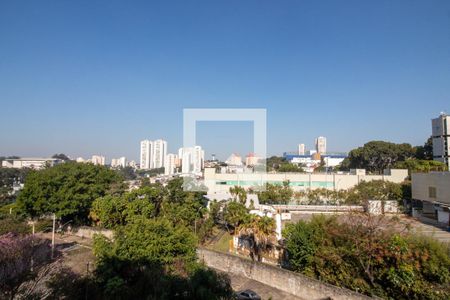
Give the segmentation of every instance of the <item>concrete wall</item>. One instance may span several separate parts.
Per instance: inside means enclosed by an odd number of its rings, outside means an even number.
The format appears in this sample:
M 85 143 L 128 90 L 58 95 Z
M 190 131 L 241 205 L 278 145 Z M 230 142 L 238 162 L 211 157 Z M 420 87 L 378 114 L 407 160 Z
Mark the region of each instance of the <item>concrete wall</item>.
M 325 299 L 328 297 L 335 300 L 344 299 L 371 299 L 371 298 L 346 289 L 323 283 L 317 280 L 277 267 L 255 262 L 234 255 L 198 248 L 197 253 L 199 260 L 204 262 L 207 266 L 231 274 L 237 274 L 289 293 L 304 299 Z
M 431 203 L 435 202 L 450 205 L 450 172 L 432 172 L 428 173 L 412 173 L 412 198 L 416 200 L 426 201 Z M 436 198 L 430 198 L 429 191 L 429 187 L 433 187 L 436 188 Z

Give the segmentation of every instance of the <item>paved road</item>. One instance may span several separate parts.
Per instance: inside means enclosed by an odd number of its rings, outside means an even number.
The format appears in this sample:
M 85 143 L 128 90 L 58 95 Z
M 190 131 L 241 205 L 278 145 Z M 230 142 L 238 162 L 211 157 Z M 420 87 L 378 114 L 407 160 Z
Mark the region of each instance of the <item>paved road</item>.
M 261 283 L 247 278 L 246 277 L 232 274 L 229 274 L 231 281 L 231 283 L 233 290 L 238 291 L 249 289 L 257 293 L 264 300 L 270 299 L 275 300 L 279 299 L 282 300 L 286 299 L 286 300 L 290 299 L 295 300 L 304 300 L 304 299 L 297 297 L 293 295 Z

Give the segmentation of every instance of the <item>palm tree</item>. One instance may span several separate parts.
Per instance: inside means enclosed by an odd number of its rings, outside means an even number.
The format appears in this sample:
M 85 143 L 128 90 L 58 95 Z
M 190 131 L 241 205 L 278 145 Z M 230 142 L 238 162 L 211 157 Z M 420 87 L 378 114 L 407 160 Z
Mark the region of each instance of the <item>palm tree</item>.
M 247 238 L 250 242 L 250 255 L 254 261 L 256 255 L 258 261 L 261 261 L 261 255 L 264 249 L 266 248 L 270 241 L 272 239 L 276 236 L 275 231 L 275 220 L 272 218 L 266 216 L 262 217 L 255 215 L 251 215 L 247 222 L 240 225 L 238 232 L 240 237 Z

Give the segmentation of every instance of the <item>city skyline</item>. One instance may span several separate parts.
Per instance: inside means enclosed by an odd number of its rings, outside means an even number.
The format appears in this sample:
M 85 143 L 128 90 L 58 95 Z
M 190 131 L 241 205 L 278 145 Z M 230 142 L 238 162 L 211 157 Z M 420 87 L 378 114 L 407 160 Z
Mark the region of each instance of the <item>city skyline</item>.
M 7 1 L 0 4 L 0 35 L 3 43 L 0 52 L 0 102 L 2 109 L 0 140 L 0 155 L 47 156 L 61 152 L 74 157 L 101 154 L 109 158 L 124 156 L 131 160 L 140 160 L 136 145 L 144 138 L 165 138 L 170 146 L 168 151 L 174 153 L 182 144 L 182 112 L 184 108 L 267 108 L 267 154 L 280 155 L 285 151 L 296 151 L 298 143 L 306 142 L 306 148 L 313 149 L 312 141 L 318 136 L 326 136 L 330 151 L 348 151 L 374 139 L 421 146 L 430 135 L 429 121 L 442 111 L 450 112 L 450 72 L 449 63 L 450 33 L 449 2 L 378 1 L 374 4 L 356 1 L 344 6 L 337 2 L 317 3 L 311 1 L 276 3 L 256 1 L 218 3 L 200 2 L 196 5 L 180 2 L 176 11 L 170 4 L 137 2 L 131 6 L 114 2 L 100 4 L 89 2 L 89 9 L 76 3 L 62 2 L 57 5 L 51 2 L 25 3 Z M 245 155 L 247 150 L 227 148 L 226 139 L 220 139 L 216 149 L 210 151 L 223 158 L 234 151 Z M 243 124 L 235 136 L 236 144 L 246 144 L 248 130 Z M 215 130 L 205 125 L 204 136 L 214 137 Z

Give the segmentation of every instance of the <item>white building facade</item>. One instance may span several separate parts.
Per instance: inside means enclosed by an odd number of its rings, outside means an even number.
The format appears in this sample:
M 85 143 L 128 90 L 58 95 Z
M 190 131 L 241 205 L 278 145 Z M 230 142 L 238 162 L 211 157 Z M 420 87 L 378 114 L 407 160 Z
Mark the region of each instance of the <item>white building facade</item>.
M 202 170 L 204 167 L 204 150 L 202 150 L 201 146 L 196 146 L 194 147 L 188 147 L 180 148 L 178 154 L 181 161 L 182 173 L 189 174 L 201 174 Z
M 315 139 L 315 144 L 317 153 L 318 153 L 322 155 L 326 153 L 326 147 L 327 141 L 326 143 L 326 138 L 322 136 L 319 136 L 319 137 Z
M 151 168 L 151 163 L 153 151 L 153 142 L 149 140 L 142 140 L 140 144 L 140 169 L 147 170 Z
M 111 162 L 111 167 L 116 168 L 125 168 L 127 165 L 127 161 L 125 157 L 121 157 L 116 159 L 114 157 Z
M 167 153 L 167 142 L 164 140 L 160 139 L 153 141 L 153 152 L 151 161 L 150 166 L 150 168 L 160 168 L 165 167 L 165 160 Z
M 433 158 L 434 160 L 442 162 L 446 164 L 450 167 L 449 152 L 450 154 L 450 116 L 446 115 L 447 114 L 442 113 L 438 118 L 432 119 L 432 132 L 433 154 Z
M 95 165 L 103 165 L 101 166 L 105 165 L 105 157 L 100 155 L 93 155 L 91 159 L 91 163 L 93 163 Z
M 299 144 L 298 147 L 298 155 L 305 155 L 305 144 Z
M 167 154 L 165 158 L 165 164 L 164 162 L 165 168 L 165 175 L 172 175 L 176 173 L 178 162 L 178 155 L 169 153 L 171 154 Z

